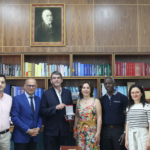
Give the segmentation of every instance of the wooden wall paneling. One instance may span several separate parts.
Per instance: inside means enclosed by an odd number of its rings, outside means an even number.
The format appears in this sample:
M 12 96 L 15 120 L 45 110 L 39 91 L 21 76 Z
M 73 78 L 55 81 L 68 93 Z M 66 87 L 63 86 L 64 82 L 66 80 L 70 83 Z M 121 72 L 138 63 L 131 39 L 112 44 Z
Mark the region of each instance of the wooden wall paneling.
M 0 47 L 0 53 L 2 53 L 2 47 Z
M 56 1 L 52 0 L 49 0 L 49 3 L 59 3 L 72 4 L 93 4 L 93 1 L 95 0 L 54 0 Z
M 30 46 L 30 5 L 5 5 L 4 10 L 4 40 L 3 42 L 4 46 Z
M 139 46 L 139 52 L 144 52 L 142 53 L 146 52 L 150 52 L 150 46 Z
M 138 19 L 139 23 L 138 21 L 139 25 L 139 45 L 150 45 L 150 5 L 140 5 L 138 6 L 139 16 L 139 21 Z
M 24 56 L 24 60 L 25 62 L 36 63 L 42 63 L 53 64 L 59 65 L 61 64 L 70 66 L 69 65 L 70 59 L 70 55 L 60 54 L 61 55 L 57 54 L 46 55 L 42 54 L 25 54 Z
M 3 32 L 3 4 L 1 4 L 2 1 L 0 1 L 0 42 L 0 46 L 2 46 L 2 44 L 3 38 L 2 40 Z
M 4 4 L 24 4 L 37 3 L 48 3 L 48 0 L 4 0 Z
M 93 5 L 66 5 L 66 35 L 67 41 L 66 45 L 75 46 L 92 46 L 93 44 Z
M 116 49 L 117 50 L 113 52 L 117 52 L 122 53 L 120 52 L 127 53 L 138 52 L 138 46 L 117 46 Z
M 94 0 L 94 4 L 137 4 L 137 0 Z
M 94 19 L 95 27 L 94 25 L 95 33 L 95 44 L 96 46 L 109 45 L 136 45 L 138 44 L 137 33 L 137 6 L 135 5 L 95 5 L 94 10 Z
M 150 0 L 138 0 L 138 4 L 150 4 Z

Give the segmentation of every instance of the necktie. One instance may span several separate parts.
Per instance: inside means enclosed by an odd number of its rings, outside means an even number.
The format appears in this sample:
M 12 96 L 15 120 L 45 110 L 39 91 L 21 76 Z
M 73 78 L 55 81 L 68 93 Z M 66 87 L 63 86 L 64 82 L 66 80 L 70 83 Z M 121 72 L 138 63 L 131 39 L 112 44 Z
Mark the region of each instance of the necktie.
M 33 101 L 33 97 L 29 97 L 31 100 L 31 107 L 33 114 L 34 112 L 34 108 Z

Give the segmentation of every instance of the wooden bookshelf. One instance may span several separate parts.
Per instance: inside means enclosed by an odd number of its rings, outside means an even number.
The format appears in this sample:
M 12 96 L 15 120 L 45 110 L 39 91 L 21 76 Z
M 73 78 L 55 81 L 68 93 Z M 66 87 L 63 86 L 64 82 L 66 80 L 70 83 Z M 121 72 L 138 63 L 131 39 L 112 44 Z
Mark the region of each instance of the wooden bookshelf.
M 101 63 L 110 64 L 111 66 L 111 72 L 113 73 L 110 75 L 116 79 L 116 85 L 126 85 L 126 82 L 135 82 L 141 85 L 146 88 L 150 86 L 149 82 L 150 76 L 115 76 L 115 62 L 141 62 L 150 63 L 150 53 L 140 53 L 136 54 L 132 53 L 126 54 L 128 53 L 106 53 L 108 54 L 100 53 L 79 53 L 81 54 L 75 53 L 46 53 L 48 54 L 42 53 L 28 53 L 20 54 L 22 53 L 18 53 L 16 54 L 0 54 L 0 62 L 3 63 L 12 65 L 16 64 L 21 66 L 21 75 L 20 77 L 8 76 L 7 77 L 7 83 L 16 86 L 23 86 L 25 81 L 28 77 L 25 77 L 24 72 L 24 67 L 25 62 L 35 63 L 39 63 L 56 64 L 58 65 L 61 64 L 70 66 L 70 76 L 64 76 L 63 78 L 63 82 L 62 86 L 65 87 L 79 87 L 79 86 L 83 81 L 88 80 L 92 83 L 95 88 L 97 88 L 97 97 L 100 98 L 101 94 L 101 84 L 106 76 L 73 76 L 72 72 L 73 66 L 73 62 L 78 62 L 86 64 L 103 64 Z M 40 87 L 46 90 L 50 85 L 51 87 L 50 80 L 50 76 L 30 76 L 36 79 L 38 83 L 38 87 Z
M 115 62 L 130 62 L 139 63 L 143 62 L 149 64 L 150 64 L 150 53 L 135 53 L 137 54 L 133 53 L 128 53 L 130 54 L 124 53 L 126 54 L 122 53 L 118 53 L 114 54 L 114 66 L 113 64 L 114 68 L 114 74 L 113 76 L 118 78 L 119 77 L 123 79 L 128 78 L 134 79 L 132 78 L 141 79 L 149 79 L 150 77 L 150 76 L 115 76 Z
M 20 76 L 6 76 L 9 78 L 16 77 L 14 78 L 22 77 L 22 54 L 0 54 L 0 63 L 2 63 L 8 65 L 20 65 Z
M 43 54 L 23 54 L 23 77 L 27 77 L 25 75 L 25 62 L 34 63 L 38 64 L 41 63 L 53 64 L 60 65 L 60 64 L 70 66 L 70 54 L 54 54 L 56 53 L 52 54 L 45 54 L 41 53 Z M 42 77 L 48 77 L 46 76 L 39 76 Z M 36 76 L 30 76 L 33 77 L 38 77 Z
M 96 65 L 94 64 L 99 65 L 100 65 L 104 63 L 105 64 L 109 64 L 111 67 L 111 74 L 110 76 L 114 75 L 113 74 L 113 69 L 114 71 L 113 66 L 113 54 L 104 54 L 100 53 L 88 54 L 82 53 L 80 54 L 72 54 L 72 65 L 74 61 L 75 62 L 79 62 L 83 64 L 89 64 Z M 83 76 L 86 77 L 105 77 L 103 76 Z M 71 75 L 74 77 L 82 77 L 80 76 L 75 76 Z

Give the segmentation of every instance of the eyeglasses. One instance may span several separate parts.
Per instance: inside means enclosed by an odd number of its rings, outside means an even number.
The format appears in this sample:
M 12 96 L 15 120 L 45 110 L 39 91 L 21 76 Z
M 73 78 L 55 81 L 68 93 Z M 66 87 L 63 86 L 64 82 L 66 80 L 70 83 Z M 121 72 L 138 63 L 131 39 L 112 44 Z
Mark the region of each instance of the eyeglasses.
M 137 92 L 133 92 L 129 93 L 132 95 L 135 94 L 139 94 L 141 92 L 135 91 Z
M 35 85 L 27 85 L 27 87 L 32 88 L 30 87 L 34 88 L 37 86 Z

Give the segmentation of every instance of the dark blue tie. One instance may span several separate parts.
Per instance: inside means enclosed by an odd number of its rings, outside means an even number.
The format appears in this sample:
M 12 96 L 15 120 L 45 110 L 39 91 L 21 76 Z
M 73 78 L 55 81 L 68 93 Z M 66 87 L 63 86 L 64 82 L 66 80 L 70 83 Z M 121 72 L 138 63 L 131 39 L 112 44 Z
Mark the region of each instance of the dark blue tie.
M 31 100 L 31 108 L 34 115 L 34 106 L 33 101 L 33 97 L 29 97 Z

